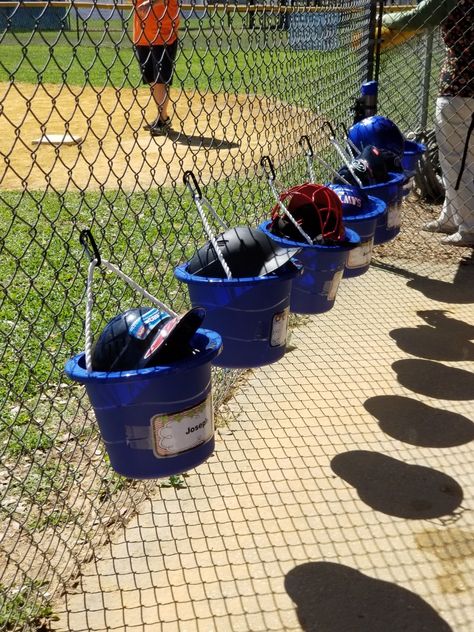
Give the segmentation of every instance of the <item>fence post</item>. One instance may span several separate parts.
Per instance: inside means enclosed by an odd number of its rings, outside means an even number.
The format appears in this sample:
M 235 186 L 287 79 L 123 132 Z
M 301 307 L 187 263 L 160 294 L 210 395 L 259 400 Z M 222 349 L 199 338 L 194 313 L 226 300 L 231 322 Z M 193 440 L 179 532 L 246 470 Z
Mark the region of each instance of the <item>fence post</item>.
M 426 129 L 428 117 L 429 101 L 429 95 L 431 79 L 431 72 L 433 49 L 434 33 L 434 29 L 430 28 L 426 34 L 425 49 L 423 75 L 421 101 L 420 126 L 422 130 Z
M 374 63 L 375 63 L 377 70 L 378 75 L 378 58 L 380 55 L 379 47 L 377 47 L 377 40 L 378 22 L 377 17 L 379 0 L 371 0 L 370 5 L 368 36 L 367 66 L 366 81 L 374 80 Z M 377 79 L 376 75 L 375 79 Z

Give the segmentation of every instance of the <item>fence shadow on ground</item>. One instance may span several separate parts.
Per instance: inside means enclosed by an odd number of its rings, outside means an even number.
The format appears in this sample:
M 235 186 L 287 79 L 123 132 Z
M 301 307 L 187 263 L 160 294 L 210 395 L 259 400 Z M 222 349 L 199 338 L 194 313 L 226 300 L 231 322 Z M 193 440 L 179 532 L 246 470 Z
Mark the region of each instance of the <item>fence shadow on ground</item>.
M 474 303 L 474 254 L 469 257 L 462 260 L 457 269 L 453 279 L 449 281 L 432 278 L 428 276 L 418 274 L 395 265 L 387 264 L 379 261 L 373 260 L 372 265 L 401 276 L 408 278 L 407 286 L 420 292 L 427 298 L 432 300 L 446 303 L 461 304 L 467 304 Z
M 293 568 L 285 577 L 285 588 L 290 597 L 296 604 L 299 623 L 305 632 L 315 632 L 320 629 L 329 632 L 340 632 L 344 631 L 357 632 L 397 632 L 419 632 L 424 629 L 433 632 L 453 632 L 451 628 L 426 601 L 414 593 L 395 584 L 370 577 L 355 569 L 340 564 L 325 562 L 309 562 Z

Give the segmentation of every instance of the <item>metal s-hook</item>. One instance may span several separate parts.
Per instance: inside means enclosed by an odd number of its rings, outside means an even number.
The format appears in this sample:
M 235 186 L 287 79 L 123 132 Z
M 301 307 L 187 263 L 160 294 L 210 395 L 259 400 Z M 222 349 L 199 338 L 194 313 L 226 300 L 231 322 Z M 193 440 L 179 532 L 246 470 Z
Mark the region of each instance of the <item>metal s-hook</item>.
M 274 167 L 270 157 L 265 155 L 261 157 L 260 163 L 265 173 L 265 174 L 270 181 L 276 179 L 276 175 Z
M 101 265 L 101 257 L 96 243 L 89 228 L 81 231 L 79 239 L 80 242 L 91 261 L 96 261 L 96 265 L 99 266 Z
M 324 121 L 321 127 L 322 131 L 326 131 L 325 128 L 328 128 L 329 132 L 329 135 L 330 139 L 335 139 L 336 137 L 335 129 L 334 128 L 330 121 Z
M 312 158 L 314 155 L 313 149 L 310 142 L 309 138 L 307 135 L 303 135 L 300 139 L 299 141 L 299 145 L 305 150 L 306 155 Z
M 192 171 L 188 170 L 183 175 L 183 180 L 184 184 L 188 187 L 194 199 L 202 200 L 202 193 L 196 178 Z M 192 185 L 191 183 L 192 180 Z
M 331 143 L 334 147 L 346 166 L 359 187 L 362 187 L 363 185 L 361 181 L 355 172 L 352 162 L 354 157 L 351 151 L 348 156 L 339 143 L 338 143 L 333 125 L 328 121 L 326 121 L 322 124 L 321 129 L 329 128 L 329 139 Z
M 343 136 L 347 137 L 348 135 L 348 130 L 347 126 L 344 122 L 340 122 L 340 128 L 342 129 L 343 135 Z

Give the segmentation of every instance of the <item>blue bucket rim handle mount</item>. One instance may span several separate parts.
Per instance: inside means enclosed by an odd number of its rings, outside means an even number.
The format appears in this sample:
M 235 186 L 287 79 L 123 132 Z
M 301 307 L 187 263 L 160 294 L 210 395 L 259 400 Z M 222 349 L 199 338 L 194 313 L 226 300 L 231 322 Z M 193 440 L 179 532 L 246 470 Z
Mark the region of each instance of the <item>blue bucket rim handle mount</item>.
M 276 271 L 266 275 L 253 277 L 236 277 L 229 278 L 201 276 L 188 272 L 187 267 L 190 262 L 185 262 L 175 267 L 174 273 L 177 279 L 185 283 L 208 284 L 236 286 L 250 284 L 275 282 L 277 283 L 287 279 L 291 279 L 301 273 L 302 267 L 297 261 L 291 259 L 288 265 Z M 297 242 L 293 242 L 301 246 L 308 246 Z
M 85 384 L 92 382 L 105 382 L 109 384 L 113 382 L 123 382 L 129 379 L 139 378 L 144 379 L 167 375 L 180 372 L 188 368 L 212 361 L 222 351 L 222 339 L 219 333 L 209 329 L 199 328 L 193 338 L 199 336 L 203 344 L 205 337 L 207 340 L 206 345 L 202 352 L 168 365 L 161 365 L 140 369 L 134 369 L 108 372 L 104 371 L 88 371 L 86 367 L 85 358 L 85 352 L 80 353 L 71 358 L 66 362 L 65 369 L 66 374 L 72 379 L 77 382 Z
M 401 186 L 403 183 L 406 177 L 404 172 L 399 173 L 395 172 L 389 172 L 390 179 L 385 182 L 380 183 L 373 185 L 368 185 L 361 187 L 366 193 L 376 191 L 382 187 L 395 184 Z M 377 197 L 376 195 L 373 197 Z
M 279 241 L 289 245 L 290 246 L 295 245 L 299 245 L 302 250 L 309 249 L 318 249 L 322 251 L 326 251 L 346 249 L 349 250 L 359 245 L 360 243 L 360 237 L 356 231 L 345 227 L 346 240 L 343 242 L 335 244 L 308 244 L 300 242 L 296 242 L 284 237 L 270 233 L 268 227 L 272 220 L 266 220 L 260 224 L 260 228 L 269 233 L 274 241 Z
M 370 207 L 367 212 L 355 215 L 343 215 L 343 221 L 361 221 L 376 218 L 383 214 L 387 210 L 387 206 L 386 202 L 377 197 L 368 195 L 368 199 L 370 203 Z

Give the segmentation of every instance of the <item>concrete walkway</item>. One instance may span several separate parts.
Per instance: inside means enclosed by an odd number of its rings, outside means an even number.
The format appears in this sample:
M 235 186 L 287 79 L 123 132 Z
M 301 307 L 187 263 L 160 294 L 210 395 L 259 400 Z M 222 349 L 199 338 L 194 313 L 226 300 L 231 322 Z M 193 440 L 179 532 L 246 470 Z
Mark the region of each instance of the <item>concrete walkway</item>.
M 271 631 L 358 632 L 465 632 L 472 631 L 474 547 L 472 500 L 474 485 L 472 446 L 467 445 L 474 436 L 474 309 L 471 285 L 453 284 L 452 279 L 424 282 L 421 277 L 411 279 L 372 267 L 365 276 L 342 281 L 335 308 L 326 314 L 302 319 L 292 331 L 288 354 L 275 365 L 255 370 L 229 403 L 232 417 L 227 430 L 219 435 L 215 455 L 186 478 L 186 489 L 157 489 L 156 497 L 144 504 L 139 515 L 84 567 L 80 584 L 56 605 L 60 619 L 55 629 L 63 631 L 192 632 L 267 632 Z

